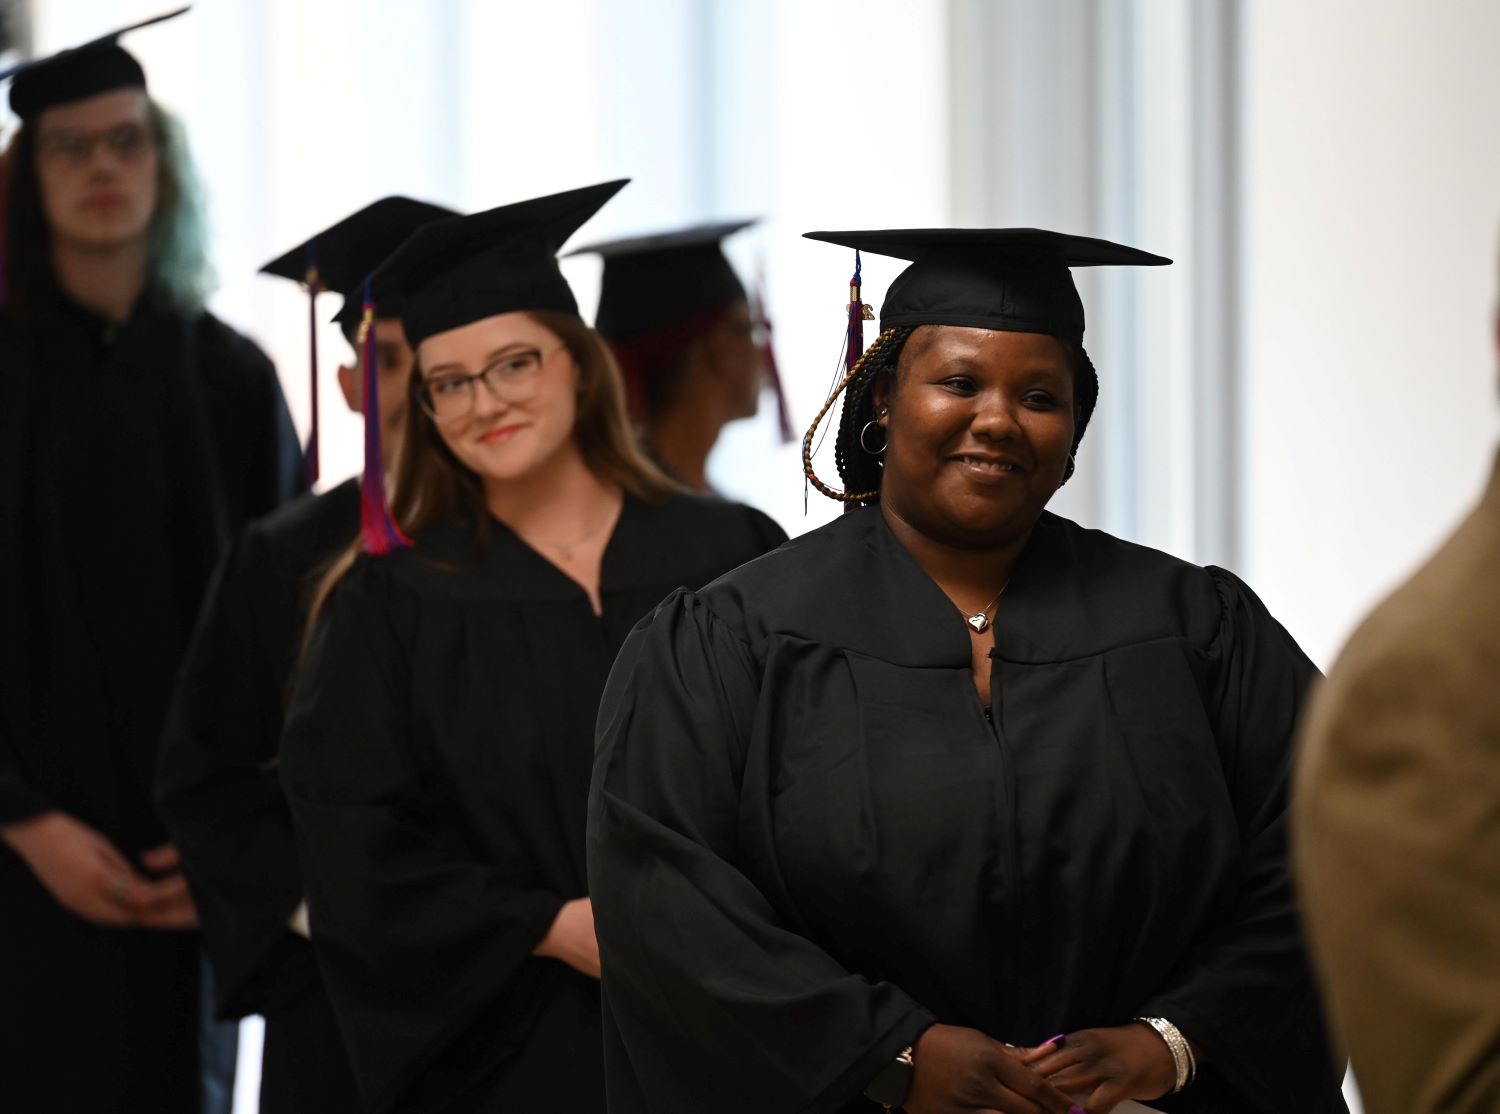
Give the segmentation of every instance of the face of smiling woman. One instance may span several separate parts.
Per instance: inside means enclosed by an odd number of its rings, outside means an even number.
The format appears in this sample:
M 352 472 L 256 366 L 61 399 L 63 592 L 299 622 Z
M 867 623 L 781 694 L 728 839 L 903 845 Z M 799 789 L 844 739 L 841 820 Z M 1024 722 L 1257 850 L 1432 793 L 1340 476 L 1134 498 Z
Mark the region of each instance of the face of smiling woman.
M 554 333 L 522 311 L 489 317 L 424 339 L 417 350 L 424 386 L 430 396 L 448 394 L 434 418 L 439 435 L 458 460 L 487 483 L 506 483 L 533 478 L 558 462 L 562 455 L 579 453 L 573 435 L 577 412 L 579 372 L 568 350 Z M 472 378 L 483 373 L 495 386 Z
M 1049 335 L 944 326 L 922 326 L 909 337 L 893 379 L 875 387 L 876 418 L 887 434 L 880 499 L 886 510 L 934 541 L 961 548 L 986 548 L 1006 545 L 1026 535 L 1064 478 L 1075 427 L 1073 378 L 1066 349 Z

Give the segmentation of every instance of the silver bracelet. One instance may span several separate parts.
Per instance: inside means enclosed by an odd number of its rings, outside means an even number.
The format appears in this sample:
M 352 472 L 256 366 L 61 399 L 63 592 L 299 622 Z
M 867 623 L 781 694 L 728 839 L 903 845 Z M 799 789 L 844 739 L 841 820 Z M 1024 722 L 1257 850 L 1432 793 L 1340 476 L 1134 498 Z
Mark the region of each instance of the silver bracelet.
M 1158 1017 L 1136 1017 L 1135 1021 L 1148 1025 L 1157 1033 L 1166 1044 L 1173 1058 L 1176 1072 L 1176 1080 L 1173 1093 L 1179 1092 L 1192 1083 L 1196 1076 L 1196 1061 L 1190 1045 L 1180 1030 L 1168 1020 Z

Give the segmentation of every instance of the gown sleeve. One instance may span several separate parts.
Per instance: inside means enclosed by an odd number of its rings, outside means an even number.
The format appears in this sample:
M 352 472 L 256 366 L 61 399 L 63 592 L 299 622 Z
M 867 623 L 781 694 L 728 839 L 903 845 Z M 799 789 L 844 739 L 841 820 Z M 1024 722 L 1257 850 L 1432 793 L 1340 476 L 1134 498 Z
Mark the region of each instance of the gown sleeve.
M 1164 990 L 1140 1006 L 1139 1015 L 1166 1017 L 1203 1048 L 1215 1073 L 1262 1110 L 1306 1110 L 1309 1095 L 1333 1095 L 1328 1110 L 1344 1110 L 1335 1082 L 1342 1073 L 1331 1051 L 1300 925 L 1288 855 L 1288 798 L 1295 728 L 1317 669 L 1251 590 L 1230 573 L 1212 569 L 1222 609 L 1219 631 L 1208 652 L 1211 715 L 1235 811 L 1241 846 L 1238 884 L 1221 912 Z
M 267 1010 L 309 985 L 304 948 L 289 936 L 288 919 L 304 897 L 288 808 L 280 784 L 277 758 L 288 667 L 295 646 L 283 645 L 289 632 L 267 630 L 267 617 L 298 610 L 296 578 L 281 568 L 267 540 L 255 530 L 246 531 L 221 565 L 185 661 L 162 741 L 157 783 L 159 809 L 182 856 L 202 921 L 205 947 L 214 966 L 221 1013 L 238 1016 Z
M 50 810 L 54 807 L 45 791 L 27 778 L 17 755 L 18 746 L 10 740 L 8 727 L 0 727 L 0 826 L 22 823 Z
M 308 489 L 303 453 L 274 364 L 256 343 L 206 314 L 201 323 L 199 341 L 207 359 L 220 360 L 236 369 L 233 396 L 241 401 L 227 420 L 244 427 L 233 443 L 240 446 L 233 460 L 224 462 L 223 483 L 235 486 L 230 505 L 238 511 L 238 520 L 247 522 L 261 517 Z
M 248 516 L 259 517 L 308 490 L 303 451 L 273 364 L 258 348 L 255 353 L 261 366 L 265 386 L 262 407 L 262 437 L 255 461 L 247 471 L 247 479 L 251 486 L 246 495 Z
M 6 679 L 0 686 L 0 826 L 26 821 L 54 807 L 44 789 L 28 777 L 22 757 L 26 741 L 27 695 L 31 648 L 27 645 L 28 605 L 33 589 L 25 548 L 29 540 L 25 495 L 33 465 L 27 453 L 29 424 L 36 419 L 25 410 L 32 376 L 19 346 L 9 339 L 0 320 L 0 386 L 0 524 L 0 580 L 0 616 L 0 669 Z M 0 844 L 0 861 L 9 850 Z
M 554 921 L 564 899 L 554 893 L 520 887 L 475 856 L 452 824 L 446 823 L 428 764 L 419 754 L 411 696 L 409 651 L 392 617 L 391 591 L 380 575 L 383 558 L 365 559 L 335 589 L 299 673 L 282 746 L 282 770 L 308 893 L 311 937 L 369 1114 L 386 1113 L 464 1036 L 479 1014 L 492 1012 Z
M 763 694 L 750 649 L 693 594 L 679 591 L 633 632 L 616 663 L 601 706 L 589 821 L 589 876 L 604 975 L 606 1077 L 611 1111 L 714 1110 L 719 1114 L 835 1110 L 860 1093 L 882 1067 L 935 1020 L 896 986 L 864 981 L 794 929 L 737 863 L 737 831 L 747 747 Z

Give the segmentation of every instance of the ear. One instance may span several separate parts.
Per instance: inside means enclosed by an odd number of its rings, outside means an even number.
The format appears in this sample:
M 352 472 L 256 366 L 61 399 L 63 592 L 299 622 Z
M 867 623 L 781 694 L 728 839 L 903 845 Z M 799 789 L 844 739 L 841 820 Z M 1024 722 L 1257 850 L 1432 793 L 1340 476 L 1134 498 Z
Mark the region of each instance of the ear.
M 874 406 L 874 419 L 882 428 L 886 427 L 888 421 L 890 390 L 893 374 L 880 374 L 871 387 L 871 395 Z
M 351 411 L 357 414 L 363 414 L 361 394 L 361 378 L 357 368 L 347 364 L 341 364 L 338 369 L 337 374 L 339 385 L 347 405 Z

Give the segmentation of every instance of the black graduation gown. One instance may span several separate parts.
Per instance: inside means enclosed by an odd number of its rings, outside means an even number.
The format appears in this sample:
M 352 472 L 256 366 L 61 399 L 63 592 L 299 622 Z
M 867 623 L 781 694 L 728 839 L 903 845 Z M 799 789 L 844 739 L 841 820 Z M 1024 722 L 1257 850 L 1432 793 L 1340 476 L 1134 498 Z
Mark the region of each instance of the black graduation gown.
M 278 752 L 292 675 L 302 647 L 308 608 L 321 570 L 357 538 L 360 514 L 359 480 L 352 479 L 323 494 L 305 496 L 248 527 L 221 564 L 185 662 L 164 735 L 158 770 L 159 807 L 181 854 L 200 915 L 204 948 L 213 966 L 219 1014 L 232 1018 L 259 1012 L 267 1018 L 260 1107 L 264 1114 L 305 1110 L 328 1114 L 359 1109 L 354 1081 L 325 996 L 310 944 L 291 930 L 288 922 L 305 894 L 288 810 L 280 784 Z
M 782 541 L 784 534 L 759 512 L 714 498 L 682 495 L 654 504 L 628 496 L 602 561 L 602 616 L 595 616 L 582 588 L 497 522 L 476 551 L 469 530 L 455 522 L 420 536 L 414 549 L 359 561 L 333 593 L 298 679 L 282 750 L 283 773 L 309 889 L 312 937 L 370 1112 L 557 1110 L 582 1113 L 604 1109 L 597 982 L 556 961 L 531 955 L 565 901 L 585 896 L 584 828 L 597 702 L 617 650 L 633 626 L 677 586 L 702 584 Z
M 260 349 L 207 313 L 188 318 L 153 308 L 144 300 L 127 323 L 115 327 L 76 306 L 62 306 L 46 324 L 23 329 L 0 313 L 0 674 L 0 825 L 61 808 L 105 834 L 131 859 L 167 838 L 151 799 L 159 735 L 180 658 L 226 531 L 275 507 L 299 483 L 296 441 L 273 368 Z M 0 846 L 0 1108 L 13 1109 L 196 1111 L 197 935 L 97 928 L 63 911 L 9 846 Z
M 602 702 L 589 827 L 589 873 L 604 974 L 607 1079 L 611 1113 L 871 1111 L 861 1092 L 877 1072 L 932 1021 L 970 1026 L 1017 1045 L 1152 1014 L 1170 1019 L 1203 1046 L 1212 1061 L 1191 1089 L 1153 1106 L 1218 1114 L 1311 1114 L 1344 1109 L 1297 923 L 1285 849 L 1286 784 L 1293 726 L 1315 668 L 1240 580 L 1043 515 L 996 610 L 991 727 L 971 683 L 970 642 L 962 617 L 870 508 L 846 516 L 697 592 L 674 595 L 627 640 Z

